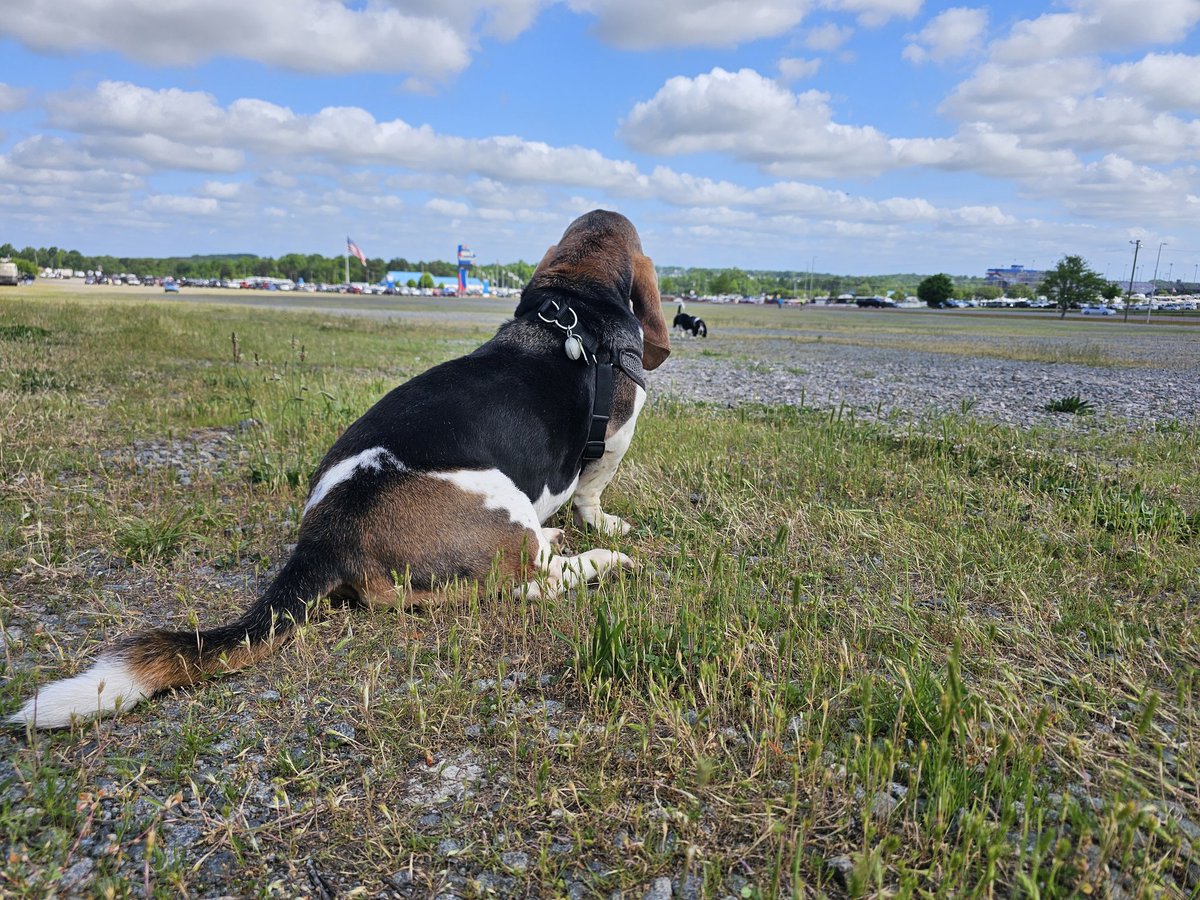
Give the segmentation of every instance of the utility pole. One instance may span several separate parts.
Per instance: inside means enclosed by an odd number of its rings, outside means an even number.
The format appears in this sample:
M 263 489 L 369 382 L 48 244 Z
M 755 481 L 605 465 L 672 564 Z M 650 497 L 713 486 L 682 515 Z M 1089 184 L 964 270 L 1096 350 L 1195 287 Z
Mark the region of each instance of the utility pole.
M 1151 280 L 1153 293 L 1152 297 L 1156 299 L 1157 288 L 1156 283 L 1158 268 L 1161 257 L 1161 251 L 1166 242 L 1160 242 L 1153 275 Z M 1151 312 L 1154 304 L 1152 299 L 1148 301 L 1147 308 L 1146 323 L 1149 324 Z
M 1131 298 L 1134 276 L 1136 271 L 1138 251 L 1140 250 L 1141 239 L 1130 241 L 1135 247 L 1133 262 L 1130 271 L 1130 280 L 1127 290 L 1125 308 L 1124 321 L 1128 322 L 1129 309 Z

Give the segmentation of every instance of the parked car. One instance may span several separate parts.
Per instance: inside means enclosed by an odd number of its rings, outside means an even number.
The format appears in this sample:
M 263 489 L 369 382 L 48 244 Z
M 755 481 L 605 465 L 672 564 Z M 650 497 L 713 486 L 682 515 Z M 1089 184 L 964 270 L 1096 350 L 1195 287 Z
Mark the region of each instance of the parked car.
M 890 299 L 879 297 L 864 297 L 855 300 L 855 304 L 861 308 L 896 308 L 896 303 Z
M 1080 309 L 1083 315 L 1091 315 L 1112 316 L 1117 314 L 1115 309 L 1105 306 L 1085 306 Z
M 180 291 L 178 284 L 171 282 L 165 282 L 163 285 L 164 293 L 179 293 Z

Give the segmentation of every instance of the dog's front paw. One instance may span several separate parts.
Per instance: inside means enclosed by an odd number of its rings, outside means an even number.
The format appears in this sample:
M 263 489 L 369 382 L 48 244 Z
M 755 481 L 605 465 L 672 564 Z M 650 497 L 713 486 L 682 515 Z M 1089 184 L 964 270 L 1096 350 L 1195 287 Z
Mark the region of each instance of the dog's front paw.
M 619 517 L 605 513 L 597 508 L 582 508 L 576 507 L 574 511 L 574 520 L 577 526 L 587 526 L 608 535 L 627 535 L 632 529 L 632 525 Z

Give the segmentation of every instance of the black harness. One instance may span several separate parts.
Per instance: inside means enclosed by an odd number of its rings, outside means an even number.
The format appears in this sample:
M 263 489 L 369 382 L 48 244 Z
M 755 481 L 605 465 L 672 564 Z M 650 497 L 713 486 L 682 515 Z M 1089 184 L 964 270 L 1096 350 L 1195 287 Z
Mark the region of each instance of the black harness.
M 580 361 L 593 369 L 594 387 L 590 423 L 580 462 L 599 460 L 604 455 L 606 430 L 610 419 L 614 394 L 614 365 L 644 387 L 644 382 L 639 373 L 632 375 L 627 365 L 623 365 L 620 359 L 614 360 L 609 351 L 601 347 L 599 341 L 589 329 L 580 323 L 578 315 L 565 300 L 548 299 L 535 310 L 538 319 L 565 332 L 564 350 L 569 358 Z

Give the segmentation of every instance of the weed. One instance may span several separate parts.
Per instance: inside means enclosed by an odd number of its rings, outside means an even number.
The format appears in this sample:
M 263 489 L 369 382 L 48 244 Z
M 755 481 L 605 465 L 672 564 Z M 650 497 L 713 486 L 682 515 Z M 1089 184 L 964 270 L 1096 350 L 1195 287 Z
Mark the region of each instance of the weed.
M 1076 395 L 1069 395 L 1046 403 L 1044 408 L 1047 412 L 1064 413 L 1079 415 L 1092 415 L 1095 411 L 1095 407 L 1091 402 Z
M 193 531 L 194 515 L 190 510 L 182 510 L 161 516 L 127 519 L 115 532 L 115 544 L 130 562 L 146 563 L 157 560 L 168 561 L 178 554 L 186 541 L 195 536 Z
M 47 339 L 52 332 L 42 327 L 20 324 L 15 325 L 0 325 L 0 340 L 13 341 L 22 341 L 26 342 Z

